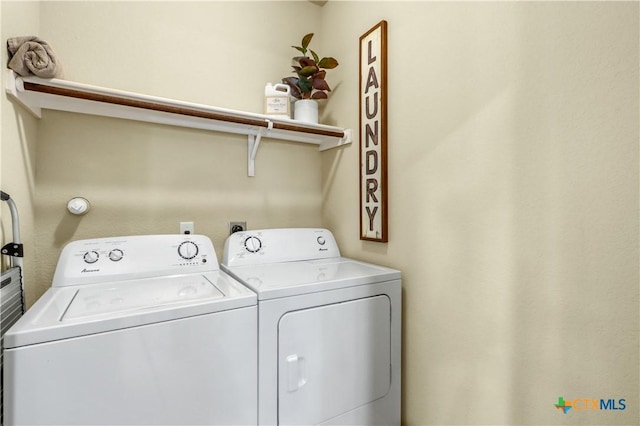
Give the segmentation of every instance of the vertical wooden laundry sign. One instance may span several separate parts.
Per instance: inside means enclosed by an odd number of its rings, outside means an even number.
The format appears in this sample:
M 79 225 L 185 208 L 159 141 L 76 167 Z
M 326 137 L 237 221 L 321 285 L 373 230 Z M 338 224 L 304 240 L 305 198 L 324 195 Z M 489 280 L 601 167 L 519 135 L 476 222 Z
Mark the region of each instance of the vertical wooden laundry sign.
M 359 126 L 360 156 L 360 239 L 381 242 L 388 242 L 387 217 L 388 212 L 387 205 L 387 22 L 383 20 L 366 33 L 360 37 L 360 58 L 359 101 L 360 121 Z

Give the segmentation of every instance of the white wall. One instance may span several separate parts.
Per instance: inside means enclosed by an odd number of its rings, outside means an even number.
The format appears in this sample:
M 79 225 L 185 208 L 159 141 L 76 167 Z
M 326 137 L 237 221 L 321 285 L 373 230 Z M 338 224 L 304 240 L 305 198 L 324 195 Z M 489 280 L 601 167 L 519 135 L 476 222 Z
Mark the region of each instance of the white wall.
M 358 129 L 358 38 L 382 19 L 388 20 L 389 106 L 389 244 L 361 242 L 358 231 L 358 145 L 323 154 L 323 224 L 334 231 L 344 254 L 402 269 L 404 293 L 403 416 L 405 424 L 638 424 L 638 416 L 638 3 L 593 2 L 330 2 L 322 9 L 323 50 L 342 61 L 331 78 L 341 82 L 330 101 L 330 114 L 343 126 Z M 625 412 L 571 412 L 565 415 L 553 407 L 559 398 L 627 398 Z

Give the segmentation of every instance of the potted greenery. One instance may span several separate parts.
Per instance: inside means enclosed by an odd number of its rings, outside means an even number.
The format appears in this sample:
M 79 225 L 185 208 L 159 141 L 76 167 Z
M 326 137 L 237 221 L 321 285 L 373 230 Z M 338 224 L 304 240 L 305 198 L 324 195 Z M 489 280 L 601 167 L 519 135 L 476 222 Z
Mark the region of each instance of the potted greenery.
M 325 79 L 326 75 L 326 70 L 335 68 L 339 65 L 337 60 L 332 57 L 324 57 L 321 59 L 313 50 L 307 49 L 314 34 L 310 33 L 304 36 L 301 42 L 301 46 L 291 46 L 295 49 L 300 52 L 303 56 L 297 56 L 293 58 L 293 72 L 297 75 L 283 78 L 282 82 L 288 85 L 291 89 L 290 93 L 294 98 L 298 99 L 294 105 L 295 109 L 294 118 L 298 120 L 317 123 L 317 105 L 316 100 L 329 98 L 327 92 L 331 91 L 330 87 Z M 312 57 L 307 56 L 308 51 Z

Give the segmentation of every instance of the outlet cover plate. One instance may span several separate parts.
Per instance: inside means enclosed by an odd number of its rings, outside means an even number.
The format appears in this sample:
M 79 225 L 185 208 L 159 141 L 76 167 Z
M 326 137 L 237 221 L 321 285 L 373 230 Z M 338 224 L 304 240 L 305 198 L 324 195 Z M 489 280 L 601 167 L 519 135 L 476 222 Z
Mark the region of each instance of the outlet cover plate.
M 194 234 L 194 223 L 192 222 L 180 222 L 180 234 Z
M 241 232 L 246 231 L 247 227 L 246 225 L 246 221 L 233 221 L 229 223 L 229 233 L 230 235 L 236 232 Z

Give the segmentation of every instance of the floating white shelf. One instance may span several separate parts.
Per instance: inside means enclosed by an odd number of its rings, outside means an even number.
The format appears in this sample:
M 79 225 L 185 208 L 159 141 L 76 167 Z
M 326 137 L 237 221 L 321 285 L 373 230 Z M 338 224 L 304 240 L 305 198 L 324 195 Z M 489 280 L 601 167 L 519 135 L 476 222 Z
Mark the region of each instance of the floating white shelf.
M 325 125 L 305 123 L 258 114 L 221 108 L 95 86 L 59 79 L 44 79 L 36 77 L 19 77 L 11 70 L 7 70 L 6 92 L 28 109 L 31 113 L 40 118 L 42 109 L 47 109 L 111 117 L 222 132 L 247 135 L 248 139 L 248 176 L 254 176 L 255 171 L 254 164 L 261 137 L 306 143 L 317 144 L 320 151 L 352 143 L 352 130 Z

